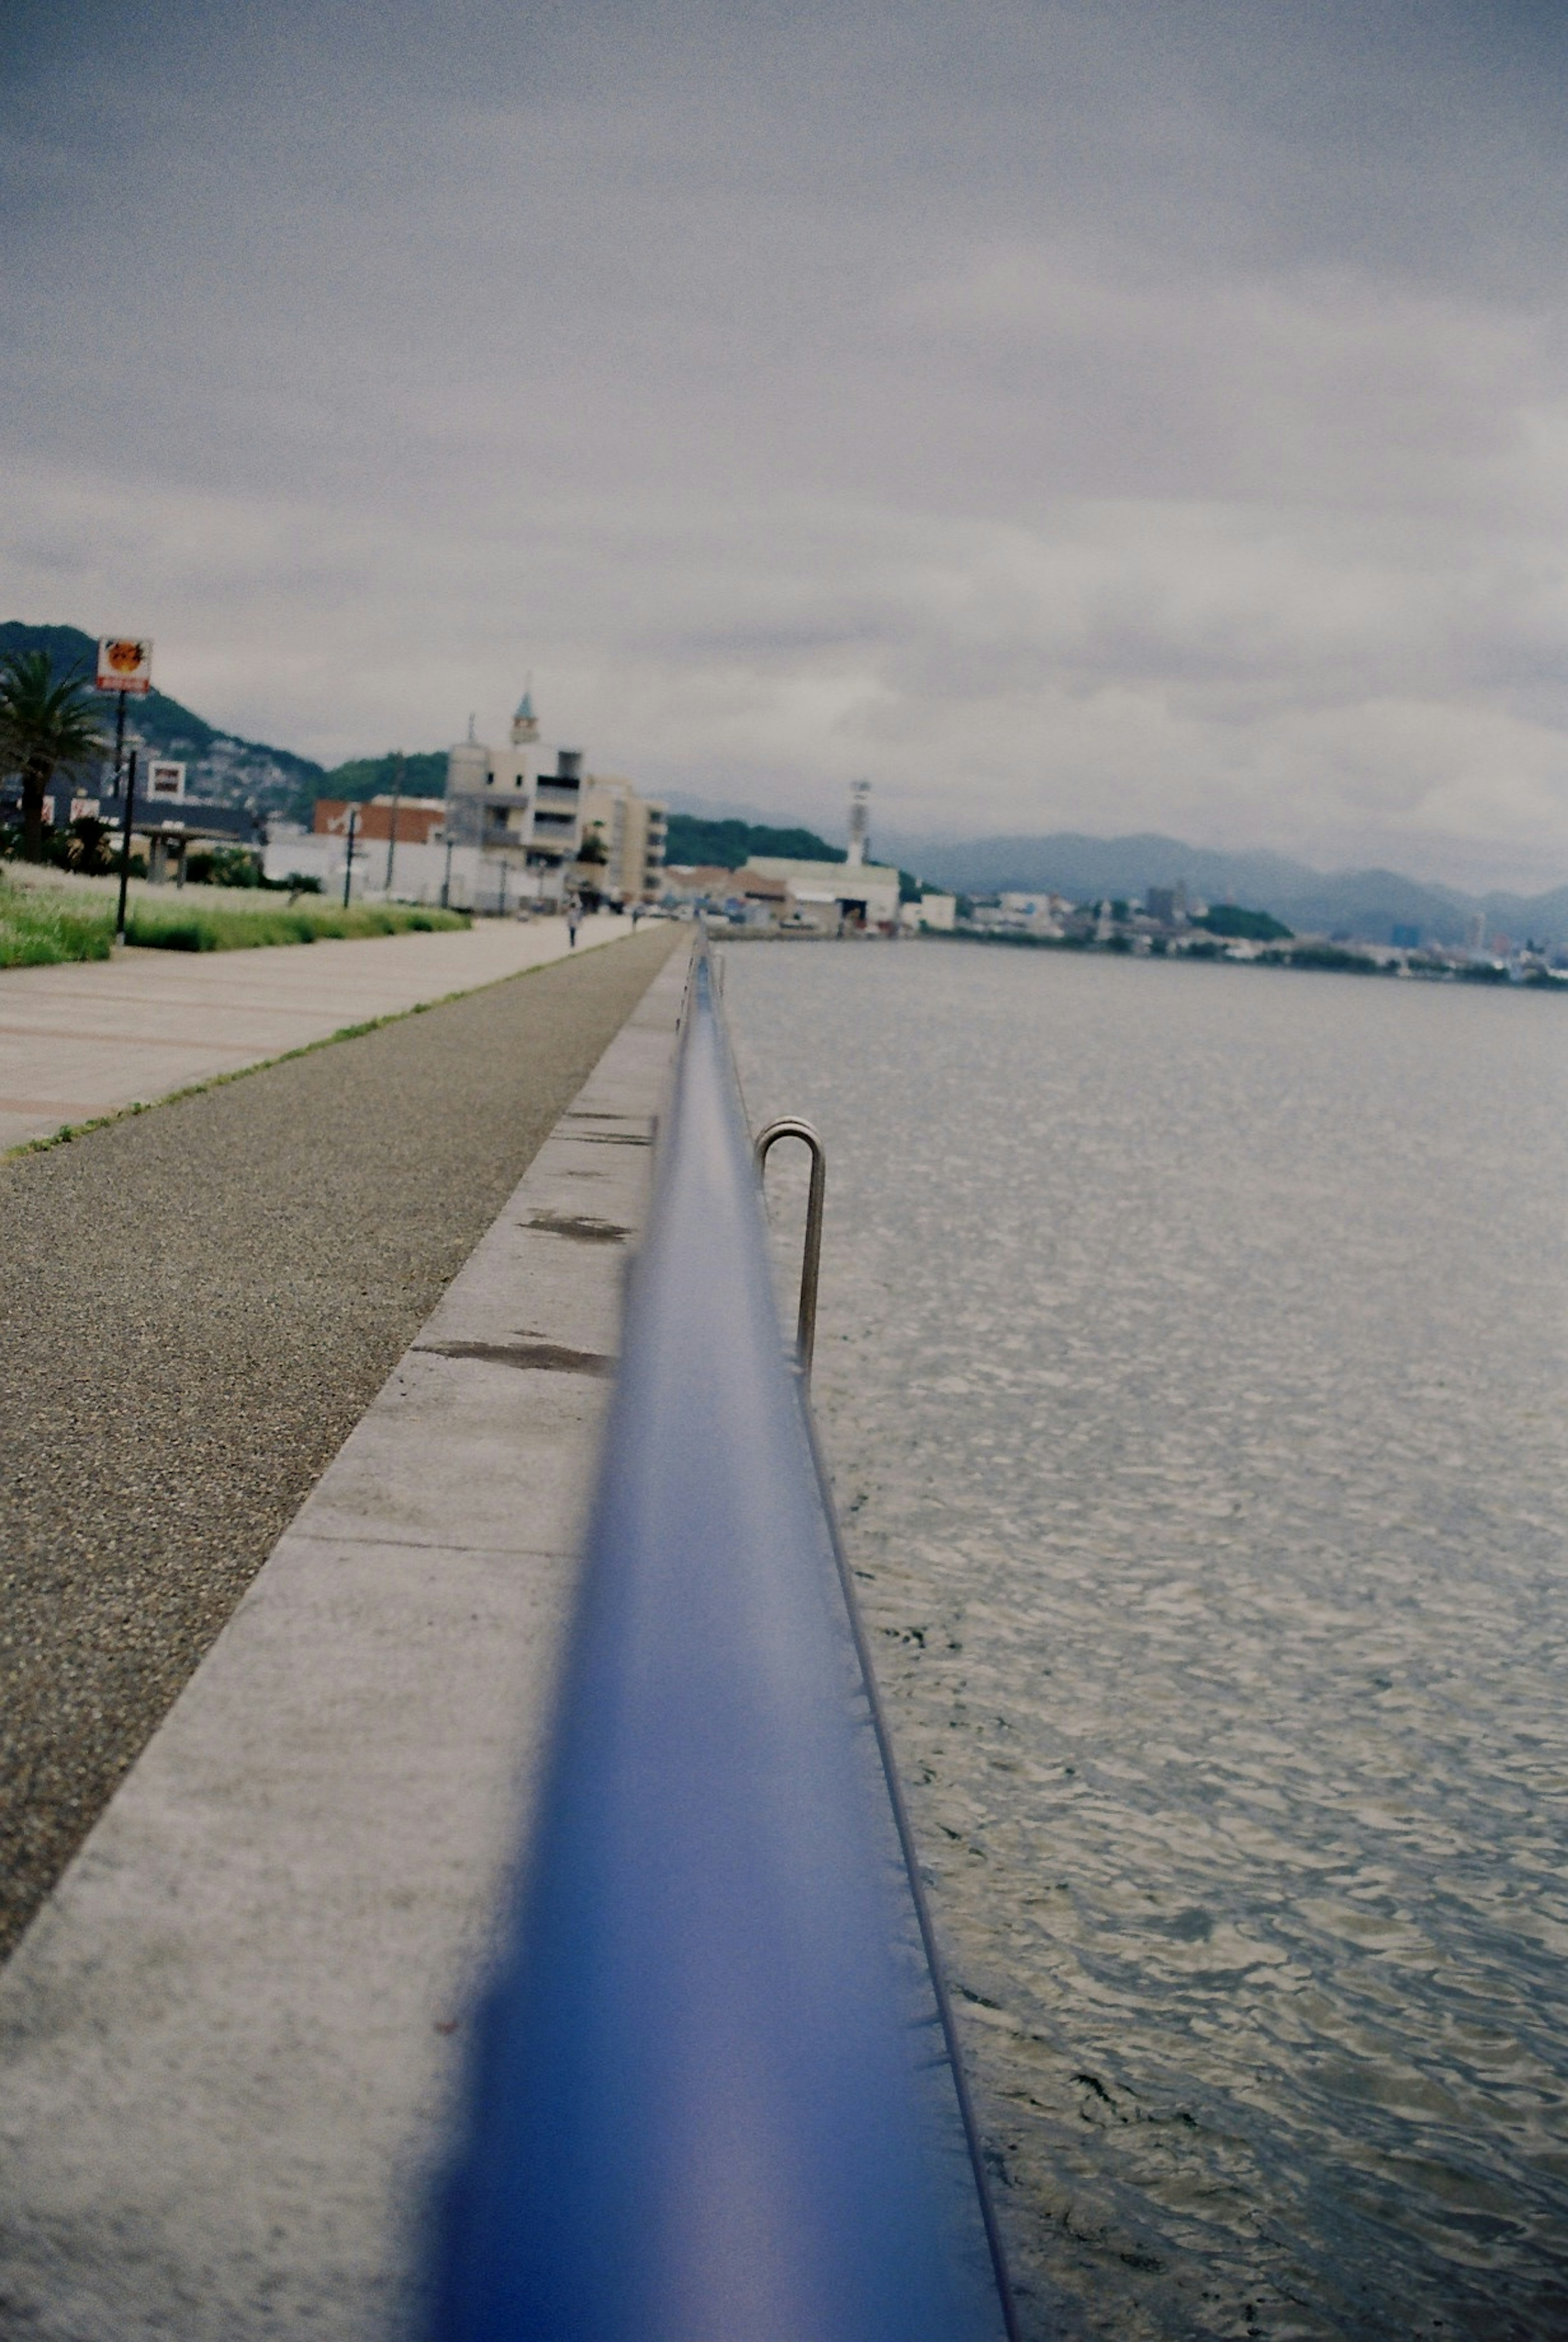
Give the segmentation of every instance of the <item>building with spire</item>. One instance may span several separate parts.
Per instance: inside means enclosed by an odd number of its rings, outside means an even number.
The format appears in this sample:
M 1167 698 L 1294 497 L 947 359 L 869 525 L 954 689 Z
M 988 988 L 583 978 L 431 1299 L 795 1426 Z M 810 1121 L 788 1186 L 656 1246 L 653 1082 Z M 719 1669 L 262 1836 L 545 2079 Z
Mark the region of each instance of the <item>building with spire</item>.
M 584 836 L 584 782 L 581 750 L 557 749 L 551 771 L 530 689 L 525 689 L 512 718 L 508 744 L 499 750 L 477 739 L 472 717 L 467 738 L 449 750 L 447 785 L 448 834 L 458 846 L 477 846 L 481 856 L 481 898 L 504 886 L 503 872 L 512 876 L 514 900 L 528 898 L 558 905 L 566 894 Z

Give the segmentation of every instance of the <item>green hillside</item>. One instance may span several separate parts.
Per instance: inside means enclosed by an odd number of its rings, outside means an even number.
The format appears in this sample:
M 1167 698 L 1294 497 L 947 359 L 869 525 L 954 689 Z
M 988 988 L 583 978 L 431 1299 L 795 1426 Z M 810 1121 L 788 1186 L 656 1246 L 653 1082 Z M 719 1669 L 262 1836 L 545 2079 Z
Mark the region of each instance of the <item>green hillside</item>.
M 145 696 L 128 701 L 127 719 L 155 752 L 196 763 L 209 756 L 221 742 L 257 754 L 289 770 L 301 782 L 321 779 L 321 766 L 292 752 L 225 734 L 171 696 L 155 688 Z M 77 674 L 91 682 L 96 668 L 96 640 L 74 626 L 34 626 L 14 621 L 0 623 L 0 658 L 20 653 L 45 650 L 55 674 Z M 104 694 L 101 704 L 105 732 L 112 732 L 116 705 L 112 696 Z
M 352 759 L 325 773 L 315 793 L 321 796 L 362 801 L 394 791 L 395 752 L 388 752 L 380 757 Z M 443 796 L 446 791 L 447 753 L 444 750 L 406 754 L 404 758 L 402 794 L 411 796 Z
M 364 799 L 392 790 L 394 754 L 351 760 L 329 771 L 292 751 L 225 733 L 171 696 L 155 689 L 127 703 L 127 723 L 153 752 L 187 763 L 190 795 L 224 803 L 253 803 L 262 811 L 309 822 L 316 796 Z M 56 675 L 79 674 L 91 682 L 95 670 L 96 639 L 68 626 L 35 626 L 14 621 L 0 624 L 0 656 L 45 650 Z M 446 755 L 444 750 L 412 754 L 404 759 L 404 791 L 410 796 L 441 796 L 445 789 Z M 112 735 L 116 708 L 113 696 L 105 695 L 98 705 L 106 738 Z
M 831 846 L 804 827 L 779 827 L 748 823 L 739 819 L 711 819 L 672 812 L 668 820 L 666 864 L 740 869 L 752 856 L 843 863 L 846 857 L 844 850 Z

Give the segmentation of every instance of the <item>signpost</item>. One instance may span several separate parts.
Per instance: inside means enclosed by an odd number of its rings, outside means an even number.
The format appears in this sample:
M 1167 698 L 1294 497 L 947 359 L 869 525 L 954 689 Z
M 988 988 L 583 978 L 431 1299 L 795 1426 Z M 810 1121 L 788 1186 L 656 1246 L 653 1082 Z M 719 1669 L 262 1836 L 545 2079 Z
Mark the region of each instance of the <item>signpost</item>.
M 181 802 L 185 799 L 186 766 L 185 763 L 169 759 L 155 758 L 149 760 L 147 770 L 147 792 L 149 798 Z
M 348 818 L 347 841 L 345 868 L 343 904 L 345 910 L 349 908 L 357 820 L 357 806 L 350 806 Z
M 131 695 L 144 696 L 151 690 L 151 661 L 153 644 L 146 638 L 108 637 L 99 639 L 97 654 L 96 689 L 117 694 L 115 764 L 113 794 L 118 796 L 123 762 L 126 697 Z M 124 927 L 124 892 L 122 888 L 121 940 Z

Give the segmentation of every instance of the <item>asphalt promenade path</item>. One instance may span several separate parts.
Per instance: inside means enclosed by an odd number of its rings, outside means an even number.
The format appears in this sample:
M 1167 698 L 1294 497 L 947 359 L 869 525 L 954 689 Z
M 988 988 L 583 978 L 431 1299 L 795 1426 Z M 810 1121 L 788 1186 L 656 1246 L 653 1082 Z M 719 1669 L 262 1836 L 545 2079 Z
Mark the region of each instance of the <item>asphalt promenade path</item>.
M 569 936 L 564 918 L 475 920 L 471 929 L 195 955 L 134 948 L 110 961 L 0 970 L 0 1152 L 266 1060 L 358 1025 L 491 983 L 569 953 Z M 602 914 L 581 923 L 578 951 L 625 936 L 626 919 Z
M 276 1541 L 684 930 L 662 925 L 343 1042 L 92 1132 L 66 1145 L 0 1162 L 0 1306 L 7 1330 L 0 1364 L 0 1953 L 14 1943 Z M 353 944 L 268 955 L 302 960 Z

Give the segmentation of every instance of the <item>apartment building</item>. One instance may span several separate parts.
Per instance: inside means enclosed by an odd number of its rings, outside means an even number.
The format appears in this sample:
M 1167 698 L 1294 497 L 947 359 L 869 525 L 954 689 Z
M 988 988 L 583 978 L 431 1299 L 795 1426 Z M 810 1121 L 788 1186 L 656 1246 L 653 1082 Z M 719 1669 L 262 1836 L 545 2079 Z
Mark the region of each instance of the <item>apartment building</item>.
M 604 855 L 604 863 L 594 866 L 604 873 L 598 883 L 601 893 L 624 905 L 657 900 L 662 893 L 667 824 L 666 808 L 640 796 L 629 780 L 614 776 L 588 776 L 583 816 L 584 843 L 593 839 Z

